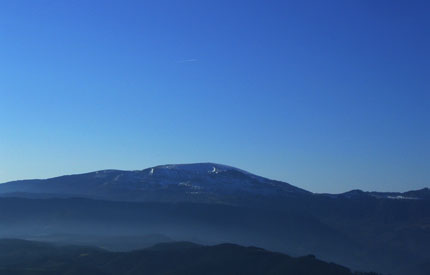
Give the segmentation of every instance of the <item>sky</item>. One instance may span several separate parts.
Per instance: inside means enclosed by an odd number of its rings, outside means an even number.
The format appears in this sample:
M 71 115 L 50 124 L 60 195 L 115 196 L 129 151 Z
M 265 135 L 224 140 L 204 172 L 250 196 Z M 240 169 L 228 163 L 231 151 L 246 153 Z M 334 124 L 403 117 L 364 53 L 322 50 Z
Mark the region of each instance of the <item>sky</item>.
M 137 170 L 161 164 L 207 162 L 227 164 L 273 179 L 282 180 L 311 191 L 337 193 L 355 189 L 382 191 L 406 191 L 430 186 L 430 15 L 430 1 L 361 0 L 317 1 L 230 1 L 168 1 L 2 0 L 0 4 L 0 182 L 20 179 L 43 178 L 107 169 Z

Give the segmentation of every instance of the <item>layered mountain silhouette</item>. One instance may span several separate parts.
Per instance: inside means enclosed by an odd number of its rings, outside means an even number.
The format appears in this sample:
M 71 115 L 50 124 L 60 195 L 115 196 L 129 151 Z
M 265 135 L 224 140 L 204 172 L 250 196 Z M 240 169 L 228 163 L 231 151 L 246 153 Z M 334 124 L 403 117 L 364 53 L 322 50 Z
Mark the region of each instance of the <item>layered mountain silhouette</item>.
M 75 246 L 61 246 L 44 243 L 19 240 L 0 240 L 0 274 L 20 274 L 32 275 L 39 274 L 99 275 L 137 275 L 143 274 L 147 275 L 170 274 L 180 275 L 205 274 L 247 274 L 289 274 L 294 275 L 309 274 L 332 275 L 350 275 L 354 274 L 349 269 L 336 264 L 323 262 L 312 256 L 294 258 L 284 254 L 271 252 L 255 247 L 245 247 L 232 244 L 222 244 L 214 246 L 204 246 L 186 242 L 168 243 L 162 243 L 146 249 L 129 252 L 116 253 L 96 248 Z
M 247 246 L 251 245 L 296 256 L 312 254 L 325 261 L 334 262 L 347 266 L 353 270 L 375 271 L 388 274 L 430 274 L 430 257 L 427 249 L 430 244 L 430 211 L 429 188 L 402 193 L 388 192 L 367 192 L 356 190 L 341 194 L 315 194 L 283 182 L 264 178 L 230 166 L 210 163 L 163 165 L 137 171 L 107 170 L 77 175 L 64 176 L 50 179 L 17 181 L 0 184 L 0 236 L 76 244 L 82 244 L 82 239 L 89 240 L 88 236 L 98 235 L 97 241 L 87 241 L 83 244 L 109 248 L 121 251 L 138 248 L 131 240 L 158 233 L 168 239 L 190 241 L 205 244 L 234 243 Z

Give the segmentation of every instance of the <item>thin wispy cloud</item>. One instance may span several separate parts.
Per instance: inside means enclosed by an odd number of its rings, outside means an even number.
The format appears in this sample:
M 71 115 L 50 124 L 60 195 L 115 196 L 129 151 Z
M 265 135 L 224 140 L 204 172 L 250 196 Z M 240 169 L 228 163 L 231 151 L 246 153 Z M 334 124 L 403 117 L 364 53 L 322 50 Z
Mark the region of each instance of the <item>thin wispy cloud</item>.
M 179 63 L 188 63 L 197 62 L 198 60 L 199 59 L 192 58 L 190 59 L 185 59 L 177 61 Z

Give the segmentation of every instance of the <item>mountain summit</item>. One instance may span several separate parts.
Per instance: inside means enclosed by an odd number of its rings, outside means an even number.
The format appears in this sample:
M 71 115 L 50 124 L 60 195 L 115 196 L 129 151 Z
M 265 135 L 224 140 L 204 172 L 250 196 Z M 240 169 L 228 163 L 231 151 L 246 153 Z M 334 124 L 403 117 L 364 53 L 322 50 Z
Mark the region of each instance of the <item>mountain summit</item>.
M 115 200 L 140 201 L 225 201 L 229 201 L 234 198 L 259 197 L 281 197 L 312 194 L 309 192 L 284 182 L 273 180 L 258 176 L 240 169 L 225 165 L 212 163 L 196 163 L 192 164 L 174 164 L 162 165 L 134 171 L 106 170 L 82 174 L 64 176 L 42 180 L 29 180 L 9 182 L 0 185 L 0 194 L 11 193 L 18 195 L 39 195 L 43 194 L 47 196 L 82 196 L 92 198 Z

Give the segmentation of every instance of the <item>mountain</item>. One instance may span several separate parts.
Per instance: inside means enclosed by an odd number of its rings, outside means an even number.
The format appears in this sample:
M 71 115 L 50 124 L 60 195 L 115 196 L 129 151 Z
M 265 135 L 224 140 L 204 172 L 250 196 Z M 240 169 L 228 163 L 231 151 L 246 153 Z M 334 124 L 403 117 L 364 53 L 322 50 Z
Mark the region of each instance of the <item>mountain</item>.
M 287 183 L 258 176 L 238 168 L 220 164 L 210 163 L 195 163 L 193 164 L 178 164 L 162 165 L 134 171 L 110 170 L 105 170 L 82 174 L 70 175 L 41 180 L 25 180 L 9 182 L 0 184 L 0 196 L 38 198 L 45 198 L 60 197 L 64 198 L 77 197 L 122 201 L 158 201 L 172 202 L 177 201 L 215 203 L 235 203 L 259 199 L 282 200 L 293 197 L 320 196 L 351 198 L 405 199 L 414 200 L 423 199 L 430 200 L 430 188 L 405 192 L 367 192 L 360 190 L 354 190 L 340 194 L 315 194 Z
M 251 245 L 296 256 L 312 254 L 323 260 L 338 263 L 358 270 L 375 271 L 388 274 L 404 274 L 419 275 L 430 274 L 430 257 L 427 252 L 430 241 L 430 209 L 429 188 L 402 193 L 388 192 L 367 192 L 356 190 L 341 194 L 315 194 L 283 182 L 267 179 L 230 166 L 208 163 L 201 164 L 163 165 L 137 171 L 109 170 L 42 180 L 19 181 L 0 184 L 0 236 L 37 240 L 59 241 L 65 243 L 86 244 L 123 250 L 139 248 L 135 244 L 147 245 L 140 240 L 145 236 L 156 233 L 171 239 L 189 241 L 205 244 L 234 243 L 247 246 Z M 95 241 L 82 242 L 95 235 L 100 237 Z
M 386 199 L 409 200 L 419 200 L 423 199 L 428 200 L 430 199 L 430 188 L 423 188 L 423 189 L 404 192 L 367 192 L 360 190 L 354 190 L 344 193 L 337 195 L 337 196 L 350 198 L 365 197 L 372 197 L 382 199 Z
M 198 164 L 163 165 L 135 171 L 106 170 L 83 174 L 64 176 L 43 180 L 31 180 L 17 181 L 0 184 L 0 194 L 11 193 L 15 196 L 28 196 L 32 194 L 36 196 L 61 197 L 74 196 L 101 199 L 129 201 L 170 201 L 217 202 L 228 202 L 234 199 L 253 197 L 283 197 L 308 195 L 312 193 L 283 182 L 267 179 L 230 166 L 211 163 L 196 163 Z
M 180 275 L 205 274 L 284 274 L 299 275 L 303 274 L 336 275 L 350 275 L 354 274 L 349 269 L 336 264 L 323 262 L 312 256 L 294 258 L 284 254 L 271 252 L 257 247 L 246 247 L 230 244 L 222 244 L 214 246 L 204 246 L 186 242 L 170 243 L 162 243 L 147 249 L 120 253 L 116 253 L 90 247 L 62 246 L 45 243 L 16 240 L 0 240 L 0 273 L 5 274 L 17 274 L 40 275 L 53 274 L 84 275 L 88 274 L 113 275 L 126 275 L 143 274 L 147 275 L 170 274 Z

